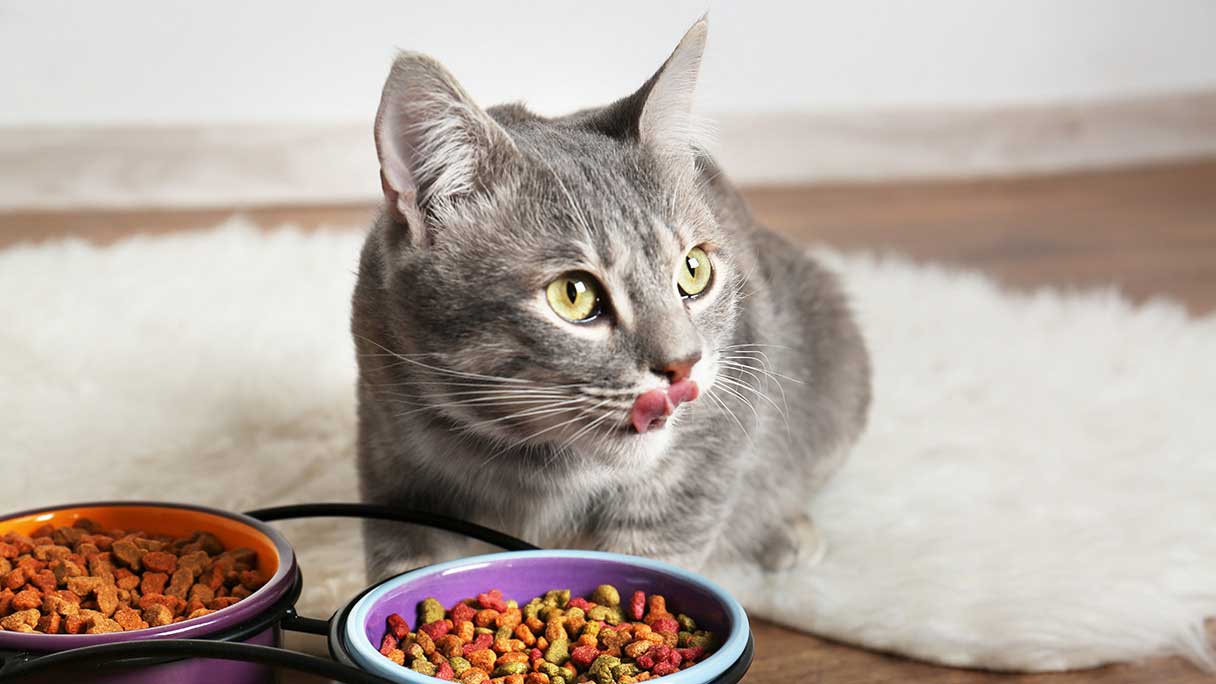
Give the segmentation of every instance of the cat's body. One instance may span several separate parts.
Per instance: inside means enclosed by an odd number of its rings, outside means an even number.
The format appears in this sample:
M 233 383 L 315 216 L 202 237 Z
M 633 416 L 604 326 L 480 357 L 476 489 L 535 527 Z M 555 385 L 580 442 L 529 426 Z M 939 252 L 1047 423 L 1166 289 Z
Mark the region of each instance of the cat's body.
M 601 109 L 548 120 L 513 105 L 480 112 L 437 64 L 416 55 L 400 59 L 386 87 L 377 129 L 388 206 L 367 239 L 353 302 L 353 330 L 359 355 L 359 463 L 363 495 L 367 501 L 418 508 L 472 520 L 547 547 L 579 546 L 659 557 L 696 568 L 712 558 L 751 557 L 769 567 L 786 566 L 806 540 L 805 501 L 836 470 L 864 425 L 869 399 L 869 366 L 864 344 L 835 279 L 794 246 L 756 224 L 737 192 L 708 158 L 692 150 L 685 119 L 704 35 L 699 22 L 661 71 L 635 95 Z M 369 569 L 377 576 L 470 551 L 451 535 L 374 523 L 367 527 Z M 544 306 L 544 283 L 563 272 L 581 272 L 603 297 L 603 315 L 587 322 L 564 321 Z M 699 296 L 688 296 L 670 277 L 696 244 L 713 264 L 713 280 Z M 642 397 L 667 399 L 667 425 Z M 454 128 L 466 149 L 445 147 Z M 448 161 L 427 166 L 423 150 Z M 684 385 L 700 388 L 680 406 Z

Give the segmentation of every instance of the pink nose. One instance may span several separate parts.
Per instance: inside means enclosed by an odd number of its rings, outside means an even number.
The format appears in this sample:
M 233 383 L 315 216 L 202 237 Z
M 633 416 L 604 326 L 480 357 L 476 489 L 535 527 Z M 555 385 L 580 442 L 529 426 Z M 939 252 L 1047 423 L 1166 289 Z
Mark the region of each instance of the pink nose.
M 654 389 L 641 394 L 636 400 L 631 410 L 631 421 L 638 433 L 644 433 L 652 429 L 657 429 L 663 426 L 676 407 L 685 402 L 694 400 L 700 395 L 696 381 L 681 379 L 666 388 Z

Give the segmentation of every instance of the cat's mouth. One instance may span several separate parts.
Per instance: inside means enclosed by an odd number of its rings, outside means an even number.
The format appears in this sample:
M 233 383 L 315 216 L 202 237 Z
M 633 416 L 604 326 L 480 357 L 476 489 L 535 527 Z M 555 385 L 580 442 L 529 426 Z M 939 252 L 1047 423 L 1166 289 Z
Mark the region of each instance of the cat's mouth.
M 681 403 L 695 400 L 701 393 L 695 380 L 681 380 L 666 387 L 649 390 L 639 395 L 630 410 L 630 422 L 637 433 L 641 434 L 664 427 L 668 418 Z

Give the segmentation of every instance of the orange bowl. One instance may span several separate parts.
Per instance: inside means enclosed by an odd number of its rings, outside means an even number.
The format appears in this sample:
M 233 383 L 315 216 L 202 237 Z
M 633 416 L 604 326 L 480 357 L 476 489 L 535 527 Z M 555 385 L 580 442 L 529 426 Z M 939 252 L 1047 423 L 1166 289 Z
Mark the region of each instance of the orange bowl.
M 199 530 L 214 534 L 227 549 L 246 547 L 257 552 L 257 570 L 269 580 L 245 599 L 207 615 L 162 626 L 122 632 L 97 634 L 51 634 L 0 631 L 0 650 L 8 649 L 40 652 L 137 639 L 170 638 L 201 638 L 236 626 L 261 616 L 291 589 L 298 577 L 294 551 L 279 532 L 262 522 L 241 514 L 193 505 L 152 502 L 102 502 L 48 507 L 0 517 L 0 535 L 12 531 L 28 535 L 42 525 L 69 526 L 81 518 L 88 518 L 105 528 L 182 537 Z
M 70 526 L 80 519 L 90 519 L 107 529 L 117 529 L 180 537 L 188 536 L 197 531 L 205 531 L 215 535 L 227 550 L 245 546 L 257 552 L 258 570 L 264 577 L 271 577 L 279 567 L 280 559 L 274 543 L 267 535 L 243 521 L 202 509 L 181 507 L 171 504 L 98 504 L 76 505 L 26 513 L 0 519 L 0 535 L 12 531 L 27 535 L 43 525 Z

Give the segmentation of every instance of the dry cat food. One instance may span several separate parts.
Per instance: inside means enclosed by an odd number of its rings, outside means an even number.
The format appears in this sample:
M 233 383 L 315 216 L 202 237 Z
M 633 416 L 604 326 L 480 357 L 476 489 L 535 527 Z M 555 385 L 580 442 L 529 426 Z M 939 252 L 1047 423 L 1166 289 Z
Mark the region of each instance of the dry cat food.
M 204 531 L 180 538 L 135 531 L 107 530 L 83 517 L 69 527 L 45 525 L 27 536 L 10 531 L 0 537 L 0 630 L 54 634 L 91 634 L 124 631 L 160 626 L 205 615 L 242 600 L 266 582 L 256 569 L 256 552 L 246 548 L 226 550 L 215 536 Z
M 496 589 L 462 601 L 447 612 L 435 598 L 426 598 L 420 605 L 416 631 L 410 631 L 407 621 L 398 614 L 389 616 L 379 652 L 396 663 L 437 678 L 471 684 L 569 684 L 585 682 L 600 684 L 628 684 L 645 681 L 688 668 L 708 655 L 714 647 L 714 634 L 699 629 L 689 616 L 669 613 L 664 596 L 636 591 L 624 605 L 616 587 L 601 584 L 589 598 L 570 597 L 570 590 L 552 590 L 520 607 Z

